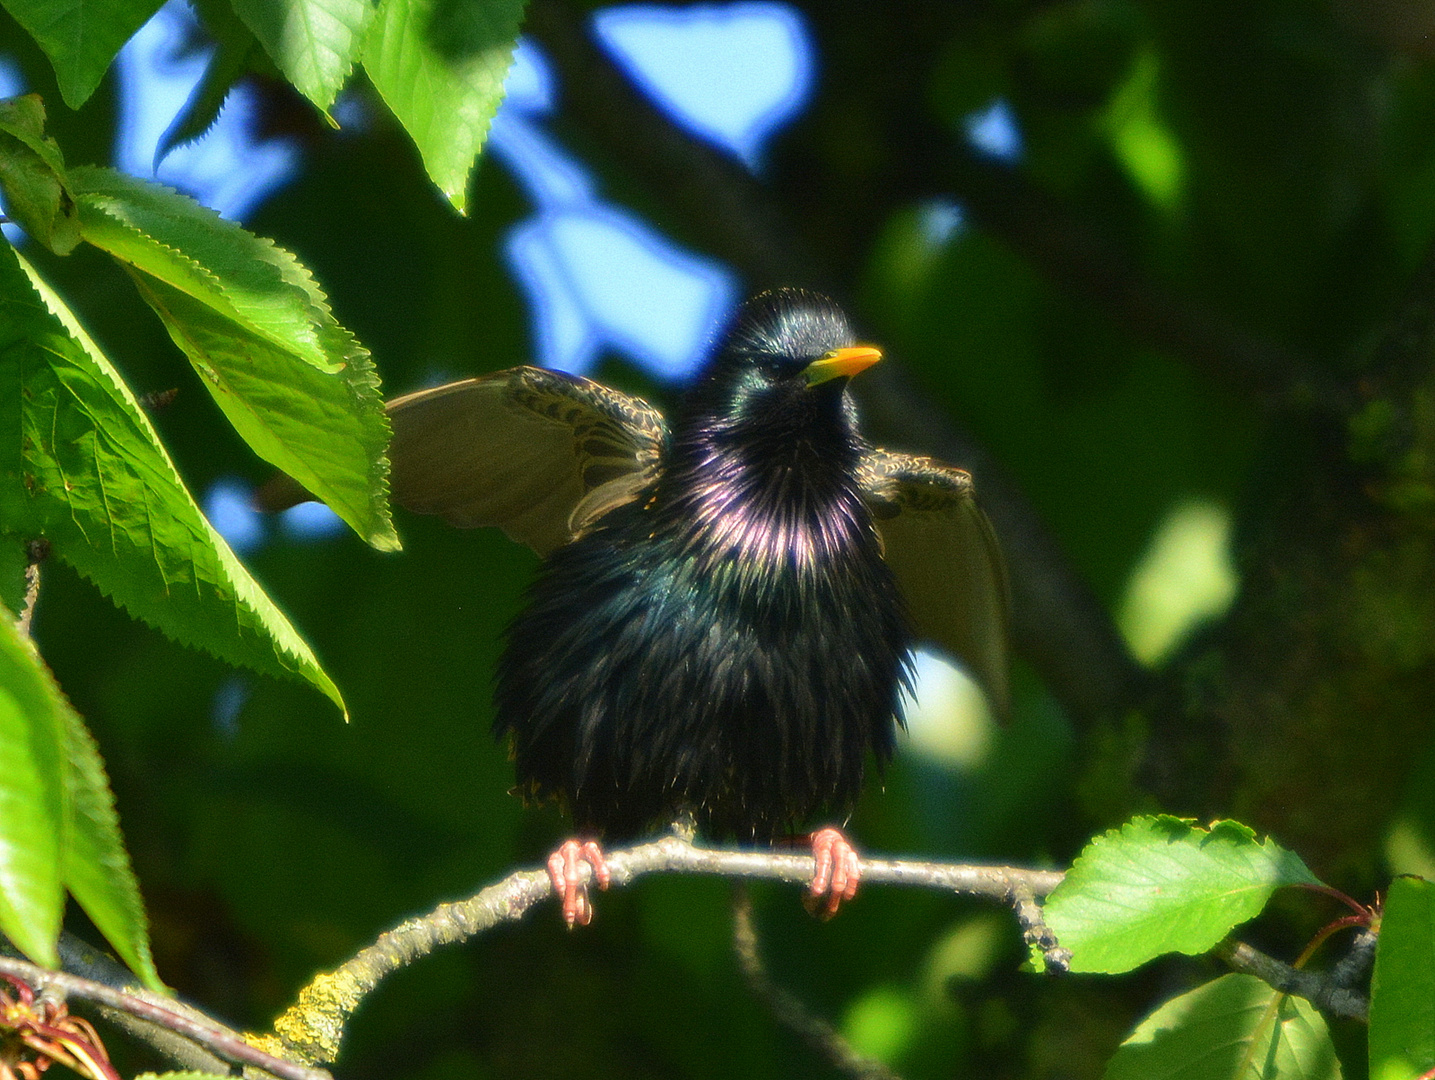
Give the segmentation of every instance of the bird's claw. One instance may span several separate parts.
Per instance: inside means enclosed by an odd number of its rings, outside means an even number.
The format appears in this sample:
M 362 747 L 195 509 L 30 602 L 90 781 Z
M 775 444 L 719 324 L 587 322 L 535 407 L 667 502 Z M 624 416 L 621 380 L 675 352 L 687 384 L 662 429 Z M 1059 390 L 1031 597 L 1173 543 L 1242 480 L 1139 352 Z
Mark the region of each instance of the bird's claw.
M 825 920 L 836 916 L 841 902 L 855 899 L 861 879 L 861 863 L 855 848 L 840 830 L 828 826 L 813 833 L 811 839 L 815 867 L 812 881 L 808 891 L 804 896 L 804 905 L 811 914 Z
M 601 847 L 596 841 L 580 841 L 571 838 L 552 853 L 547 862 L 547 871 L 555 893 L 561 900 L 563 918 L 570 929 L 576 925 L 587 925 L 592 921 L 593 911 L 586 884 L 583 879 L 582 864 L 586 862 L 592 871 L 592 879 L 600 889 L 607 889 L 612 878 Z

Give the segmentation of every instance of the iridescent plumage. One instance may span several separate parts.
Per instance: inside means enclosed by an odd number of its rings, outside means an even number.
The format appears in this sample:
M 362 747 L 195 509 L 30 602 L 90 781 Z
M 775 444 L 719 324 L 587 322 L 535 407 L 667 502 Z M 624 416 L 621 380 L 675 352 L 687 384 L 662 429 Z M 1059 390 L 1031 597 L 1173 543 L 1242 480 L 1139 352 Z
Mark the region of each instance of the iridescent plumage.
M 1003 559 L 965 471 L 933 460 L 874 448 L 860 438 L 846 378 L 879 358 L 876 349 L 851 346 L 851 331 L 839 310 L 824 298 L 787 289 L 750 300 L 670 426 L 645 402 L 577 376 L 522 366 L 408 394 L 389 403 L 392 498 L 413 511 L 439 514 L 460 527 L 496 526 L 547 558 L 525 611 L 511 625 L 495 694 L 497 734 L 510 739 L 521 789 L 565 802 L 588 840 L 564 843 L 547 865 L 570 925 L 592 916 L 583 885 L 585 862 L 601 885 L 608 874 L 595 834 L 620 839 L 692 814 L 712 834 L 765 839 L 824 815 L 844 816 L 858 797 L 869 755 L 880 765 L 891 756 L 911 643 L 932 643 L 967 665 L 999 713 L 1005 712 L 1007 592 Z M 813 897 L 828 894 L 827 913 L 855 893 L 860 861 L 844 836 L 828 827 L 813 834 Z M 294 504 L 308 493 L 283 476 L 259 496 L 271 510 Z
M 815 297 L 780 294 L 752 302 L 684 403 L 649 483 L 573 542 L 554 550 L 512 627 L 498 678 L 496 730 L 511 738 L 519 781 L 538 796 L 556 795 L 568 805 L 579 828 L 624 838 L 691 812 L 709 833 L 767 839 L 825 814 L 846 815 L 859 794 L 869 753 L 880 763 L 891 755 L 912 636 L 856 473 L 865 449 L 841 378 L 810 387 L 801 374 L 808 363 L 852 343 L 851 332 L 837 308 Z

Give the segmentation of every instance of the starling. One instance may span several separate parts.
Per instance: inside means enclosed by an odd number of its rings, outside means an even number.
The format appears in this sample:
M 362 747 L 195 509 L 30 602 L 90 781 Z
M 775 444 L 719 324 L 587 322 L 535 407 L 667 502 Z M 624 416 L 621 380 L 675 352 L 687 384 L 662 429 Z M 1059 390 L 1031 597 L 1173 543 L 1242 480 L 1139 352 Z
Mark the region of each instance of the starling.
M 497 525 L 546 559 L 509 631 L 497 674 L 495 732 L 511 746 L 520 792 L 538 799 L 556 798 L 572 817 L 578 836 L 555 851 L 548 867 L 569 925 L 592 916 L 579 864 L 588 862 L 600 886 L 608 879 L 599 840 L 625 840 L 685 819 L 711 837 L 773 842 L 814 821 L 844 820 L 858 798 L 870 758 L 880 767 L 891 757 L 914 644 L 931 641 L 967 665 L 1000 712 L 1006 703 L 1006 585 L 1002 556 L 965 471 L 932 460 L 873 448 L 860 435 L 848 379 L 880 359 L 878 350 L 859 345 L 837 305 L 816 294 L 782 289 L 747 302 L 669 421 L 647 403 L 580 377 L 523 366 L 407 395 L 390 403 L 393 498 L 413 511 L 439 514 L 460 527 Z M 830 913 L 855 893 L 861 868 L 853 847 L 835 827 L 812 833 L 816 870 L 809 896 Z

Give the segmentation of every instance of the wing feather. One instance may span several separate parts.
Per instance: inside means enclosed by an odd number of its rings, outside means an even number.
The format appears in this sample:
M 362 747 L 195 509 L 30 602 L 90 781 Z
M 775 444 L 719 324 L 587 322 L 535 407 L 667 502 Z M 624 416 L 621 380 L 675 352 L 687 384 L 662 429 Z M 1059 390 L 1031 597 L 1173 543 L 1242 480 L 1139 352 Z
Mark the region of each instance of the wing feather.
M 660 413 L 645 402 L 586 379 L 551 370 L 523 366 L 412 393 L 389 402 L 387 409 L 392 426 L 390 489 L 393 500 L 415 512 L 437 514 L 458 527 L 496 526 L 542 555 L 567 542 L 596 515 L 573 523 L 576 511 L 596 489 L 614 490 L 614 484 L 636 493 L 643 486 L 632 479 L 654 470 L 667 429 Z M 600 501 L 604 513 L 620 502 L 611 498 Z
M 859 471 L 864 492 L 883 542 L 885 558 L 898 581 L 919 641 L 934 644 L 963 664 L 983 688 L 998 715 L 1008 710 L 1008 629 L 1010 600 L 1005 565 L 993 528 L 975 501 L 971 475 L 933 459 L 874 449 L 864 455 Z

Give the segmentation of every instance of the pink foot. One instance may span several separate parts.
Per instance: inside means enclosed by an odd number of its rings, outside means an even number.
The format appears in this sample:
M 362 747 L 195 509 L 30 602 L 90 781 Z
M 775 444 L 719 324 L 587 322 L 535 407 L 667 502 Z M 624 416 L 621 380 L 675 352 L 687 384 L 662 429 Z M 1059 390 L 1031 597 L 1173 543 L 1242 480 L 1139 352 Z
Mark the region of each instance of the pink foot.
M 813 833 L 811 839 L 815 865 L 814 876 L 804 903 L 809 912 L 825 920 L 835 916 L 842 901 L 850 901 L 856 896 L 861 876 L 861 864 L 855 848 L 840 830 L 828 826 Z M 825 894 L 826 903 L 821 902 Z
M 581 841 L 569 839 L 551 854 L 547 862 L 547 869 L 554 891 L 561 899 L 563 916 L 570 930 L 575 924 L 587 925 L 592 921 L 593 911 L 586 886 L 583 881 L 581 864 L 586 862 L 592 870 L 592 879 L 605 891 L 610 884 L 610 872 L 600 845 L 595 841 Z

